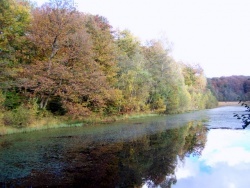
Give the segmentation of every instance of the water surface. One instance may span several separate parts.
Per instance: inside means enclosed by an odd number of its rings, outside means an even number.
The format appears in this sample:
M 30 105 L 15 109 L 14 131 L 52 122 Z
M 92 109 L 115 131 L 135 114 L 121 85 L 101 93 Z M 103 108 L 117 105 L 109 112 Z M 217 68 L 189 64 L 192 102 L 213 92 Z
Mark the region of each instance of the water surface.
M 249 188 L 250 180 L 247 176 L 250 172 L 250 132 L 249 128 L 237 130 L 243 124 L 232 115 L 233 113 L 246 114 L 245 109 L 239 106 L 228 106 L 214 109 L 207 111 L 210 118 L 207 126 L 211 128 L 207 135 L 207 141 L 203 151 L 202 150 L 201 156 L 190 156 L 184 158 L 185 164 L 179 161 L 175 173 L 179 183 L 177 183 L 171 187 L 178 188 L 188 187 L 197 188 L 201 187 L 206 188 Z
M 214 187 L 246 187 L 250 183 L 250 179 L 245 177 L 250 171 L 249 130 L 236 130 L 241 127 L 241 122 L 232 116 L 234 112 L 243 113 L 244 107 L 222 107 L 214 109 L 185 114 L 139 119 L 112 124 L 95 126 L 88 126 L 73 128 L 52 129 L 30 133 L 5 136 L 0 138 L 0 181 L 3 186 L 26 187 L 43 187 L 47 186 L 72 187 Z

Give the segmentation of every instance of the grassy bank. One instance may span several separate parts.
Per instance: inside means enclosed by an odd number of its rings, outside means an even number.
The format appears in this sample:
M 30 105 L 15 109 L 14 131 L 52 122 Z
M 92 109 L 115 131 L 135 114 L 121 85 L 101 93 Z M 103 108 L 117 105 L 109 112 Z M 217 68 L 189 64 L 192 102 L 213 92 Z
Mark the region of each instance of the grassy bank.
M 224 106 L 231 106 L 240 105 L 239 102 L 240 101 L 224 101 L 222 102 L 218 102 L 218 105 L 219 107 Z
M 127 114 L 119 116 L 99 117 L 93 117 L 85 119 L 80 121 L 64 120 L 57 117 L 52 118 L 47 118 L 37 121 L 31 125 L 27 126 L 28 127 L 17 128 L 9 126 L 0 126 L 0 136 L 18 133 L 23 133 L 42 130 L 57 128 L 72 127 L 78 127 L 86 125 L 104 124 L 105 123 L 117 122 L 125 120 L 141 118 L 146 117 L 153 117 L 160 116 L 160 112 L 154 112 L 152 113 L 149 112 L 145 113 L 139 113 Z
M 110 123 L 114 122 L 118 122 L 126 120 L 129 120 L 147 117 L 156 117 L 166 113 L 164 109 L 161 109 L 163 110 L 140 112 L 142 113 L 131 113 L 117 116 L 117 115 L 103 117 L 103 116 L 94 115 L 90 117 L 82 119 L 83 120 L 70 120 L 63 116 L 52 116 L 52 115 L 44 118 L 33 120 L 32 123 L 24 127 L 18 127 L 12 126 L 0 125 L 0 136 L 18 133 L 23 133 L 42 130 L 58 128 L 73 127 L 80 127 L 86 125 L 93 125 Z M 221 106 L 237 104 L 239 103 L 237 102 L 222 102 L 218 104 Z M 187 111 L 185 112 L 189 112 L 191 111 Z
M 242 106 L 243 103 L 246 104 L 250 105 L 250 101 L 245 101 L 240 103 L 239 101 L 224 101 L 222 102 L 218 102 L 218 106 L 220 107 L 221 106 Z

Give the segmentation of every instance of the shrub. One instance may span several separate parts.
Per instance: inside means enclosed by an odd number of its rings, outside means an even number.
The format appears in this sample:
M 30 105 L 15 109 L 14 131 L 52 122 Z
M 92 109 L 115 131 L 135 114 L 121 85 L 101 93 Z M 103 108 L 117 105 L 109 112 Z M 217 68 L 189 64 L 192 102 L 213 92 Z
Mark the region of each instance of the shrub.
M 3 120 L 4 108 L 4 104 L 5 98 L 1 91 L 0 92 L 0 125 L 3 125 Z
M 4 106 L 7 110 L 11 110 L 15 109 L 21 105 L 21 98 L 18 93 L 10 91 L 9 91 L 5 93 L 5 100 L 3 104 Z
M 36 114 L 32 108 L 28 108 L 27 106 L 23 105 L 22 105 L 17 108 L 11 111 L 8 111 L 4 113 L 3 119 L 4 125 L 13 127 L 17 128 L 21 128 L 26 127 L 31 124 L 34 120 L 36 116 L 35 116 Z

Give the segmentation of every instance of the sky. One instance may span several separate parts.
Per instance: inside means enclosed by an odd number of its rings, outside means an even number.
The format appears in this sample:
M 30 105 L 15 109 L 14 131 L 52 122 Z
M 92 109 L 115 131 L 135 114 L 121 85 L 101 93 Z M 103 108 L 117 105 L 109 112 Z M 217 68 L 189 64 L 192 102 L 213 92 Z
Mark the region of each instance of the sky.
M 78 10 L 87 13 L 100 15 L 106 17 L 114 29 L 127 29 L 143 42 L 154 39 L 166 39 L 171 47 L 171 55 L 175 60 L 190 64 L 199 64 L 204 70 L 206 77 L 215 77 L 237 75 L 250 75 L 250 67 L 249 63 L 250 59 L 250 0 L 75 0 Z M 40 4 L 45 1 L 36 0 Z

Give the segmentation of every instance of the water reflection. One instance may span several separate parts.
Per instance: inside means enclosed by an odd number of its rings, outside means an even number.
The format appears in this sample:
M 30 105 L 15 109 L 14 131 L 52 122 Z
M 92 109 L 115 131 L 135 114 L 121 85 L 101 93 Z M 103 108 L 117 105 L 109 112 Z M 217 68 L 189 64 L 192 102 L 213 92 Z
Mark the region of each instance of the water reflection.
M 234 188 L 238 187 L 243 188 L 249 188 L 249 178 L 246 178 L 250 171 L 250 147 L 249 143 L 250 131 L 248 130 L 210 130 L 207 138 L 208 140 L 207 144 L 200 157 L 195 157 L 185 158 L 185 165 L 182 163 L 178 163 L 180 164 L 176 170 L 176 176 L 179 182 L 173 188 L 182 188 L 188 186 L 194 188 L 198 188 L 202 187 L 207 188 Z
M 250 179 L 246 177 L 250 171 L 250 128 L 243 130 L 236 130 L 241 126 L 239 121 L 233 117 L 233 113 L 244 113 L 244 108 L 236 107 L 222 107 L 215 109 L 178 115 L 136 120 L 117 124 L 66 129 L 47 130 L 43 132 L 38 132 L 0 137 L 0 183 L 0 187 L 44 187 L 48 186 L 69 187 L 163 187 L 184 188 L 188 187 L 197 188 L 232 188 L 236 187 L 245 188 L 249 187 Z M 203 119 L 210 120 L 205 123 L 209 130 L 201 123 Z
M 141 124 L 131 132 L 129 136 L 123 137 L 121 133 L 119 138 L 111 136 L 104 131 L 98 132 L 100 141 L 97 139 L 96 134 L 86 132 L 83 134 L 66 134 L 58 136 L 50 136 L 49 134 L 45 137 L 39 137 L 22 140 L 18 144 L 16 138 L 14 143 L 10 141 L 2 140 L 2 147 L 0 156 L 3 160 L 0 164 L 0 169 L 6 169 L 0 172 L 0 181 L 5 182 L 4 184 L 11 186 L 29 187 L 33 186 L 49 186 L 72 187 L 134 187 L 149 186 L 153 187 L 158 185 L 164 187 L 169 187 L 177 182 L 176 167 L 180 161 L 184 162 L 188 156 L 199 157 L 204 148 L 206 141 L 207 130 L 202 123 L 191 121 L 185 125 L 177 128 L 167 129 L 165 125 L 155 123 L 154 125 Z M 127 128 L 119 126 L 116 131 L 122 131 L 126 132 Z M 115 127 L 107 133 L 112 133 Z M 146 132 L 141 131 L 146 129 Z M 27 142 L 33 142 L 32 144 Z

